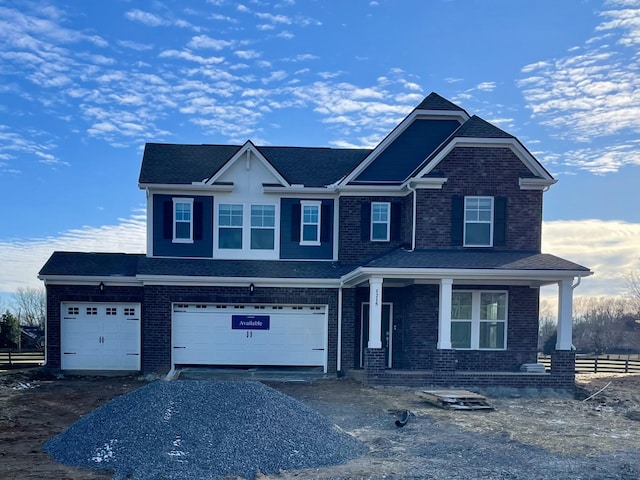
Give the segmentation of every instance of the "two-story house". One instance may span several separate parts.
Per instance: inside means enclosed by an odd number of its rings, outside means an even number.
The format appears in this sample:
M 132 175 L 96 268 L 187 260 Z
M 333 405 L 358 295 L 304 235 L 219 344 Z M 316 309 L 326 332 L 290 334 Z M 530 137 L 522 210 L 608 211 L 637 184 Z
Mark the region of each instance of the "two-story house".
M 369 383 L 420 385 L 573 387 L 575 358 L 571 341 L 572 291 L 589 269 L 541 251 L 542 193 L 556 182 L 550 174 L 516 138 L 432 92 L 372 150 L 241 145 L 146 144 L 138 183 L 147 196 L 147 255 L 55 252 L 39 273 L 47 288 L 47 366 L 72 371 L 118 370 L 166 373 L 185 365 L 315 367 L 329 374 L 356 374 Z M 557 349 L 549 373 L 520 373 L 521 365 L 537 362 L 539 288 L 551 284 L 558 285 L 559 321 Z

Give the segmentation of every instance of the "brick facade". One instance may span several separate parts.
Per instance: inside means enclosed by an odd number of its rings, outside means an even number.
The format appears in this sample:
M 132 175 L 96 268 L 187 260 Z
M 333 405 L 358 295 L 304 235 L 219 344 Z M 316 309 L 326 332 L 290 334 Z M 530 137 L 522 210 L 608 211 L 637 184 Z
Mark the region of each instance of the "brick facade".
M 509 148 L 487 147 L 483 148 L 457 147 L 438 165 L 438 175 L 447 178 L 441 190 L 419 189 L 417 193 L 416 248 L 432 249 L 437 248 L 464 248 L 452 246 L 451 237 L 452 197 L 457 195 L 466 196 L 499 196 L 507 198 L 507 222 L 506 245 L 497 248 L 504 250 L 522 250 L 541 251 L 542 192 L 538 190 L 520 190 L 519 178 L 532 176 L 530 172 Z

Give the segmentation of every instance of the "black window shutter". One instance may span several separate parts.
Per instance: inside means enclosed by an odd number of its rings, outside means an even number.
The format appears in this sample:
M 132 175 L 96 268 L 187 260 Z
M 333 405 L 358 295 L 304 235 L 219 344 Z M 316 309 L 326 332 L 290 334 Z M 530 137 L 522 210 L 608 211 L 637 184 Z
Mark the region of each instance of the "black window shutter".
M 163 238 L 167 240 L 173 239 L 173 201 L 165 201 L 163 204 Z
M 296 242 L 300 242 L 301 215 L 301 207 L 300 203 L 294 203 L 291 207 L 291 241 Z
M 506 229 L 507 211 L 506 207 L 507 199 L 504 197 L 494 197 L 494 222 L 493 245 L 496 246 L 506 246 Z
M 370 241 L 371 235 L 371 202 L 364 202 L 361 206 L 361 239 L 364 243 Z
M 453 196 L 452 199 L 451 214 L 452 212 L 451 221 L 451 242 L 452 246 L 459 246 L 463 245 L 464 217 L 464 196 Z
M 194 240 L 203 240 L 203 203 L 200 201 L 195 201 L 193 206 L 194 210 L 193 215 L 193 230 Z
M 390 239 L 393 241 L 397 241 L 401 240 L 402 213 L 402 203 L 391 203 L 390 234 Z
M 331 214 L 331 209 L 330 205 L 326 204 L 322 204 L 321 209 L 321 224 L 320 239 L 321 243 L 328 242 L 331 240 L 331 225 L 333 220 Z

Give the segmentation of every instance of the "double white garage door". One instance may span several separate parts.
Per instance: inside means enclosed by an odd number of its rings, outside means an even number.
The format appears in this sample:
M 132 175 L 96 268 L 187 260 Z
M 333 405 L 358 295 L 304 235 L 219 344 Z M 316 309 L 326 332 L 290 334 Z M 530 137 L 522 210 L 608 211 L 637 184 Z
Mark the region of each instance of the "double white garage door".
M 327 370 L 327 312 L 325 306 L 286 306 L 266 305 L 262 306 L 195 304 L 173 304 L 172 309 L 172 365 L 213 365 L 320 366 Z M 66 370 L 141 370 L 141 305 L 132 303 L 63 303 L 61 307 L 61 369 Z
M 326 372 L 327 364 L 327 315 L 325 306 L 285 306 L 267 305 L 261 306 L 194 304 L 173 304 L 172 349 L 172 364 L 177 365 L 242 365 L 291 366 L 322 366 Z
M 63 303 L 61 307 L 61 369 L 66 370 L 140 370 L 140 349 L 141 329 L 140 304 L 131 303 Z

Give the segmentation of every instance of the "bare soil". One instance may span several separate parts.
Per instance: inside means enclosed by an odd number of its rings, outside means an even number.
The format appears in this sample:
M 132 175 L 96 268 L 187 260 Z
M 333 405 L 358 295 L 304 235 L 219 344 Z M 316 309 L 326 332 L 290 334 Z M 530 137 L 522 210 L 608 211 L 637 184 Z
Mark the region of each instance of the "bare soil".
M 495 411 L 463 412 L 439 409 L 427 403 L 416 394 L 417 389 L 397 388 L 370 388 L 350 380 L 323 380 L 310 383 L 268 383 L 273 387 L 307 404 L 330 418 L 336 424 L 365 443 L 371 453 L 344 465 L 306 471 L 281 472 L 278 476 L 258 476 L 264 479 L 378 479 L 387 478 L 444 479 L 466 478 L 531 479 L 560 478 L 636 480 L 640 478 L 640 375 L 598 375 L 578 375 L 579 393 L 576 398 L 553 397 L 518 396 L 513 392 L 502 392 L 507 396 L 489 397 Z M 51 460 L 43 450 L 43 444 L 84 415 L 114 398 L 148 383 L 145 379 L 111 377 L 53 378 L 40 369 L 0 373 L 0 479 L 112 479 L 111 472 L 66 467 Z M 398 428 L 394 422 L 405 409 L 412 413 L 406 427 Z M 582 400 L 604 388 L 590 400 Z

